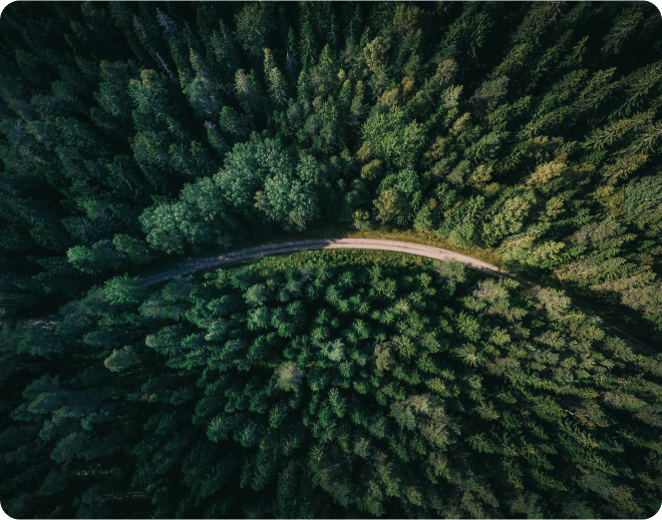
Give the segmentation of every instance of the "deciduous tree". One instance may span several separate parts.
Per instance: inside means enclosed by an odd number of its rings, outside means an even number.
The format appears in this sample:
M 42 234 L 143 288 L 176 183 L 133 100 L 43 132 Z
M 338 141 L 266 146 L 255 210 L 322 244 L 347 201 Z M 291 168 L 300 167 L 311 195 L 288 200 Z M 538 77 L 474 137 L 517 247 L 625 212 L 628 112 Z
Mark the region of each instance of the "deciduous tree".
M 390 166 L 398 168 L 405 168 L 414 166 L 416 160 L 422 149 L 425 137 L 425 130 L 423 126 L 410 119 L 405 111 L 397 106 L 386 109 L 378 106 L 372 110 L 368 119 L 362 129 L 362 137 L 364 141 L 358 153 L 358 157 L 363 161 L 376 158 L 386 162 Z

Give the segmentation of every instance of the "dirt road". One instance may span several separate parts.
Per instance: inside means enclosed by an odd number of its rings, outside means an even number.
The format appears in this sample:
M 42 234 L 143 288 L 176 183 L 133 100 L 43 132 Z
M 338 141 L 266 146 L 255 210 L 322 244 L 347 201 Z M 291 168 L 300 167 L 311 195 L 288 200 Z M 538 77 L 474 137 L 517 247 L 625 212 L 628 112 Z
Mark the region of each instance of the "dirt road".
M 471 257 L 443 249 L 414 243 L 377 239 L 346 239 L 318 239 L 294 241 L 243 249 L 225 254 L 215 255 L 177 264 L 168 269 L 144 277 L 144 285 L 148 286 L 169 280 L 177 276 L 190 274 L 198 271 L 261 257 L 307 250 L 324 249 L 367 249 L 393 251 L 419 255 L 440 260 L 456 260 L 471 268 L 492 276 L 512 278 L 520 282 L 522 289 L 536 291 L 539 287 L 495 266 Z M 618 336 L 630 343 L 639 346 L 648 354 L 660 352 L 618 328 L 603 321 L 602 327 L 607 333 Z M 63 320 L 63 316 L 57 313 L 45 319 L 34 321 L 34 326 L 51 329 Z M 572 307 L 583 312 L 588 312 L 573 303 Z
M 144 285 L 152 285 L 170 279 L 176 276 L 190 274 L 197 271 L 260 257 L 306 250 L 325 249 L 367 249 L 393 251 L 418 255 L 441 260 L 456 260 L 472 268 L 501 275 L 512 276 L 508 273 L 492 265 L 474 258 L 447 250 L 419 244 L 377 239 L 361 239 L 346 238 L 340 239 L 305 240 L 288 242 L 244 249 L 225 254 L 212 256 L 186 263 L 181 263 L 169 269 L 145 278 Z
M 344 238 L 342 239 L 318 239 L 294 241 L 243 249 L 225 254 L 211 256 L 188 262 L 183 262 L 161 272 L 145 277 L 143 284 L 148 286 L 172 279 L 177 276 L 190 274 L 198 271 L 238 262 L 271 255 L 289 253 L 298 251 L 322 249 L 367 249 L 393 251 L 414 254 L 440 260 L 456 260 L 470 268 L 493 276 L 506 277 L 518 280 L 524 289 L 537 290 L 535 285 L 495 266 L 471 257 L 443 249 L 414 243 L 377 239 L 364 239 Z M 608 333 L 619 336 L 627 341 L 636 344 L 650 352 L 655 353 L 654 349 L 618 328 L 603 321 L 603 329 Z M 572 303 L 573 308 L 586 312 L 585 310 Z

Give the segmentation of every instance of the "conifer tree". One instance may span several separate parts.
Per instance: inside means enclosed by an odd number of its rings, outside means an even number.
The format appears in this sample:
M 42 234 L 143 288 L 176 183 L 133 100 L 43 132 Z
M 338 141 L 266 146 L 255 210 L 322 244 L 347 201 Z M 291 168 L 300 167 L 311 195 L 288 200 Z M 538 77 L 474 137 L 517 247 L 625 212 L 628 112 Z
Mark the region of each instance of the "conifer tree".
M 269 95 L 275 105 L 282 108 L 287 104 L 287 84 L 285 78 L 276 65 L 270 50 L 265 48 L 264 53 L 264 74 L 265 80 L 268 86 Z
M 250 70 L 248 74 L 242 69 L 238 69 L 235 75 L 235 96 L 246 113 L 257 116 L 262 100 L 261 90 L 254 70 Z
M 0 20 L 0 373 L 2 385 L 0 492 L 5 510 L 14 517 L 67 517 L 420 516 L 644 517 L 659 509 L 659 354 L 625 337 L 636 336 L 655 347 L 662 337 L 659 152 L 660 124 L 660 14 L 646 3 L 250 4 L 44 3 L 11 3 Z M 202 254 L 338 224 L 373 232 L 420 231 L 443 246 L 491 261 L 541 286 L 491 281 L 458 265 L 382 253 L 322 252 L 274 256 L 247 266 L 145 287 L 139 272 L 171 255 Z M 593 310 L 581 311 L 571 304 L 577 296 Z M 603 313 L 622 333 L 600 321 L 592 311 Z
M 287 36 L 286 49 L 286 70 L 291 82 L 294 82 L 296 77 L 296 67 L 298 52 L 296 44 L 296 38 L 293 27 L 290 26 Z
M 263 50 L 267 45 L 267 40 L 271 31 L 275 28 L 273 9 L 272 4 L 247 4 L 235 15 L 235 19 L 237 30 L 237 38 L 245 52 L 254 60 L 258 62 L 262 56 Z
M 226 82 L 230 80 L 234 77 L 234 72 L 241 66 L 241 57 L 231 34 L 222 20 L 219 20 L 219 30 L 215 29 L 212 34 L 211 45 L 211 50 L 220 68 L 222 76 Z
M 313 65 L 317 52 L 317 48 L 312 25 L 310 21 L 305 21 L 301 27 L 300 32 L 300 45 L 299 52 L 301 56 L 302 66 L 302 71 Z

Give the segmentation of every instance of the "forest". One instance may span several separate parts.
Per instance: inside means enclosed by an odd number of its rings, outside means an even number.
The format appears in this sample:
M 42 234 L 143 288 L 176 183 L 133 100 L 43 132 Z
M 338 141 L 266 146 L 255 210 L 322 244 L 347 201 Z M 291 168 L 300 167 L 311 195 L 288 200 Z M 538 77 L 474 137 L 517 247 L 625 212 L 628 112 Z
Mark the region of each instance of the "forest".
M 391 517 L 646 518 L 662 505 L 662 117 L 662 15 L 647 2 L 21 2 L 4 7 L 0 20 L 0 503 L 15 518 Z M 396 233 L 478 255 L 536 284 L 534 289 L 467 270 L 460 264 L 391 253 L 309 252 L 252 261 L 145 287 L 140 274 L 188 257 L 291 237 L 338 236 L 359 232 L 380 237 Z M 632 344 L 604 332 L 605 323 L 617 324 L 641 341 Z
M 0 436 L 11 475 L 1 486 L 11 500 L 2 505 L 13 517 L 144 518 L 343 518 L 347 517 L 444 518 L 648 518 L 661 507 L 662 354 L 636 352 L 621 340 L 603 333 L 597 317 L 575 312 L 563 292 L 542 288 L 529 293 L 518 290 L 517 283 L 470 272 L 457 262 L 440 262 L 400 253 L 314 251 L 254 261 L 243 266 L 178 278 L 156 288 L 146 288 L 138 277 L 117 276 L 61 309 L 66 318 L 55 326 L 36 328 L 27 324 L 1 336 L 16 354 L 41 360 L 21 372 L 30 382 L 12 390 L 11 424 Z

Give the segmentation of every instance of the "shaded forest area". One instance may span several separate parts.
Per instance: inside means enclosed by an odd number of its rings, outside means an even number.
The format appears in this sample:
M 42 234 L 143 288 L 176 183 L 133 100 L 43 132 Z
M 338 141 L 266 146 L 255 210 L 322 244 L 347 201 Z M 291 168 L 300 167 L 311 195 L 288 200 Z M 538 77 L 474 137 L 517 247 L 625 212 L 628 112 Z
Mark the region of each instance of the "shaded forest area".
M 157 289 L 144 287 L 139 277 L 118 276 L 61 309 L 66 318 L 53 327 L 23 326 L 1 332 L 0 340 L 21 356 L 35 359 L 11 375 L 12 402 L 3 404 L 1 505 L 13 517 L 155 518 L 356 518 L 380 516 L 400 518 L 648 518 L 659 510 L 662 500 L 662 354 L 646 355 L 601 332 L 599 319 L 576 311 L 561 292 L 544 288 L 524 294 L 513 280 L 496 280 L 468 271 L 458 262 L 442 262 L 396 253 L 335 251 L 302 253 L 265 259 L 240 267 L 176 279 Z
M 15 2 L 4 9 L 0 23 L 0 499 L 13 517 L 482 517 L 643 518 L 657 512 L 662 495 L 662 355 L 605 335 L 596 316 L 576 309 L 556 286 L 621 320 L 651 345 L 662 344 L 662 176 L 660 172 L 662 16 L 645 2 L 260 3 L 226 2 Z M 313 252 L 268 259 L 147 288 L 136 274 L 172 255 L 199 254 L 292 233 L 310 232 L 330 224 L 348 229 L 411 230 L 500 256 L 503 266 L 549 288 L 524 291 L 514 281 L 486 279 L 457 265 L 386 253 Z M 61 317 L 34 320 L 59 305 Z
M 520 3 L 229 3 L 15 2 L 6 8 L 0 21 L 0 263 L 0 303 L 4 316 L 38 314 L 41 302 L 65 302 L 114 274 L 134 270 L 167 254 L 202 251 L 331 222 L 366 228 L 377 225 L 434 232 L 458 245 L 491 248 L 518 269 L 528 269 L 532 278 L 558 282 L 569 291 L 624 319 L 644 339 L 662 341 L 662 284 L 660 280 L 662 180 L 657 167 L 662 127 L 659 117 L 662 25 L 654 5 L 642 2 Z

